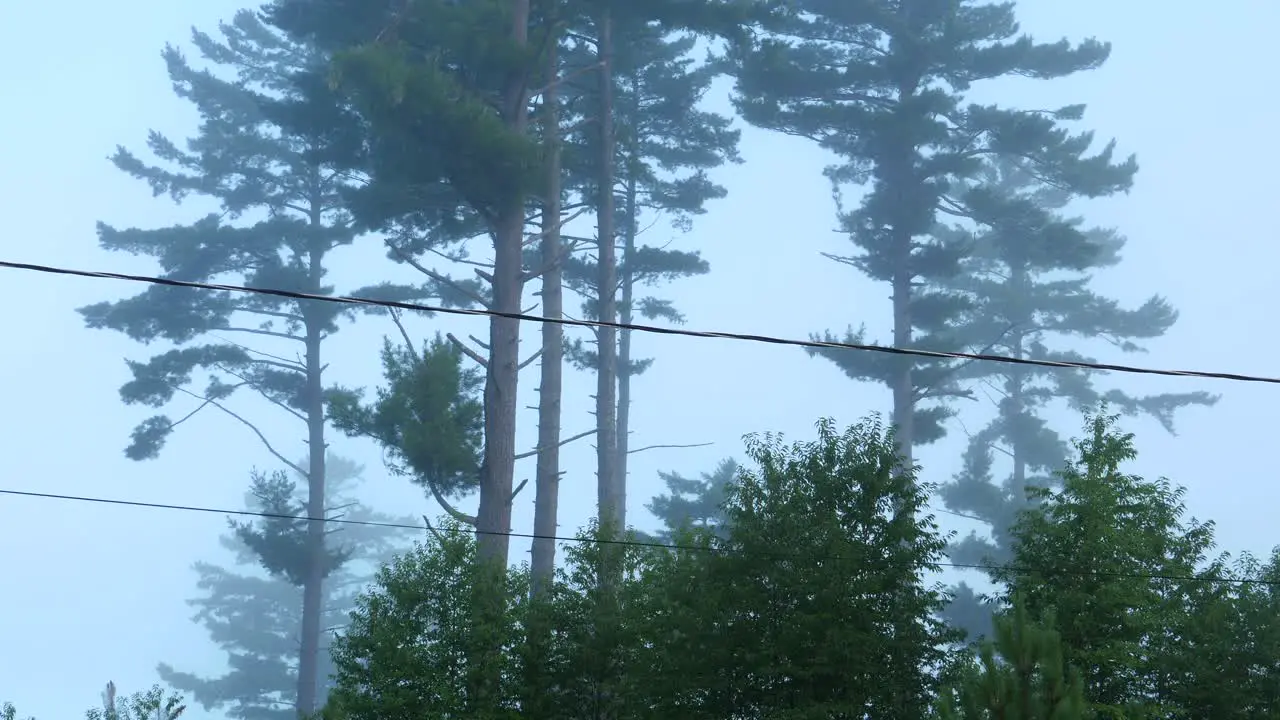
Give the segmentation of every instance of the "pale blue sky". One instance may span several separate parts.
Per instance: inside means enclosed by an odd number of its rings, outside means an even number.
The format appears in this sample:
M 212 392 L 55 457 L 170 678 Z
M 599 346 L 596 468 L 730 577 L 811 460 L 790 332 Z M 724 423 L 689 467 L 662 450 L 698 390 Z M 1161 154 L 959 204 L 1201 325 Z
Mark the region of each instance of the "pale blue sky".
M 1280 260 L 1271 219 L 1280 107 L 1267 88 L 1280 56 L 1274 37 L 1280 6 L 1266 0 L 1183 3 L 1023 0 L 1025 27 L 1045 39 L 1094 35 L 1116 44 L 1112 61 L 1100 72 L 1047 84 L 1019 81 L 983 89 L 983 97 L 1032 108 L 1086 102 L 1088 125 L 1138 155 L 1142 168 L 1132 194 L 1089 206 L 1090 220 L 1119 228 L 1131 239 L 1123 265 L 1100 279 L 1100 288 L 1132 304 L 1160 291 L 1183 311 L 1180 324 L 1141 358 L 1104 355 L 1102 360 L 1277 375 L 1269 275 Z M 146 273 L 154 267 L 96 249 L 94 222 L 152 227 L 196 217 L 201 209 L 176 207 L 114 170 L 105 159 L 118 142 L 139 149 L 149 127 L 183 137 L 194 116 L 170 91 L 158 53 L 166 42 L 184 43 L 193 24 L 207 30 L 242 5 L 226 0 L 192 3 L 127 0 L 114 3 L 6 3 L 0 7 L 0 59 L 8 110 L 0 118 L 0 194 L 6 213 L 0 257 L 7 260 Z M 193 594 L 192 560 L 217 558 L 222 517 L 0 496 L 0 697 L 45 720 L 75 716 L 93 704 L 108 679 L 129 692 L 152 684 L 157 661 L 215 671 L 221 661 L 183 602 Z M 212 415 L 176 436 L 159 460 L 138 464 L 121 455 L 128 433 L 145 412 L 118 403 L 124 357 L 143 357 L 143 349 L 116 334 L 84 331 L 74 308 L 141 289 L 127 284 L 0 270 L 0 306 L 8 310 L 0 369 L 7 411 L 0 422 L 0 488 L 239 508 L 249 468 L 274 466 L 235 421 Z M 804 143 L 747 129 L 742 150 L 747 163 L 719 174 L 731 192 L 679 243 L 704 250 L 714 273 L 671 288 L 691 327 L 802 337 L 813 331 L 865 322 L 874 332 L 887 329 L 888 291 L 821 257 L 820 251 L 842 251 L 820 153 Z M 643 453 L 633 461 L 629 507 L 639 523 L 660 468 L 695 473 L 740 450 L 743 433 L 775 429 L 803 438 L 823 414 L 845 422 L 887 407 L 887 392 L 847 381 L 832 367 L 795 349 L 727 341 L 648 336 L 637 338 L 638 351 L 658 360 L 637 385 L 633 445 L 712 442 L 713 447 Z M 1217 520 L 1224 549 L 1265 551 L 1279 540 L 1271 525 L 1279 491 L 1260 450 L 1270 446 L 1277 388 L 1205 381 L 1117 376 L 1104 381 L 1146 391 L 1207 389 L 1224 395 L 1218 408 L 1185 413 L 1179 438 L 1168 438 L 1151 422 L 1132 422 L 1142 455 L 1135 470 L 1186 484 L 1192 513 Z M 336 337 L 330 350 L 336 377 L 356 386 L 376 384 L 378 339 L 392 328 L 372 318 Z M 369 502 L 412 512 L 436 512 L 417 491 L 385 476 L 376 449 L 340 439 L 334 449 L 367 464 Z M 562 509 L 565 533 L 585 522 L 595 501 L 589 444 L 569 450 Z M 403 274 L 369 242 L 349 254 L 334 279 L 350 287 Z M 569 383 L 564 428 L 569 435 L 587 428 L 593 380 L 575 374 Z M 261 406 L 242 405 L 295 456 L 303 453 L 302 432 Z M 920 455 L 928 479 L 946 478 L 964 437 L 961 433 Z M 419 336 L 440 328 L 482 335 L 480 319 L 450 319 L 418 323 Z M 516 531 L 531 529 L 530 493 L 517 508 Z M 532 446 L 532 413 L 522 419 L 523 444 Z M 976 403 L 963 409 L 975 424 L 986 410 Z M 516 539 L 512 557 L 522 557 L 529 543 Z M 668 239 L 659 225 L 649 242 Z

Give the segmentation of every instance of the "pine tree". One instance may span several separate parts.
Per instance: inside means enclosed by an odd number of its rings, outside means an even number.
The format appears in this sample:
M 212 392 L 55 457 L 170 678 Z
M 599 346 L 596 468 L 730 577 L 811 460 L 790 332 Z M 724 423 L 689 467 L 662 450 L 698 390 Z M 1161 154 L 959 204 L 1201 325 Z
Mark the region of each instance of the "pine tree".
M 1003 718 L 1009 720 L 1085 720 L 1090 717 L 1079 672 L 1065 667 L 1061 643 L 1051 615 L 1042 627 L 1031 622 L 1024 608 L 1015 601 L 1012 610 L 996 621 L 996 632 L 993 640 L 984 642 L 980 652 L 980 666 L 973 669 L 957 691 L 944 698 L 939 714 L 940 720 L 985 720 L 989 718 Z
M 629 324 L 644 319 L 683 323 L 685 318 L 668 300 L 642 292 L 644 288 L 709 272 L 709 265 L 698 253 L 639 243 L 645 225 L 665 216 L 675 230 L 690 231 L 694 217 L 705 213 L 707 202 L 724 197 L 726 190 L 710 179 L 707 172 L 726 163 L 741 162 L 736 150 L 740 133 L 731 127 L 731 119 L 696 107 L 722 69 L 714 62 L 697 63 L 692 56 L 698 37 L 689 32 L 672 33 L 667 27 L 648 18 L 624 16 L 614 24 L 613 105 L 617 139 L 613 159 L 618 272 L 609 286 L 616 289 L 618 323 Z M 633 378 L 647 370 L 653 359 L 635 358 L 632 331 L 617 330 L 616 477 L 625 489 L 630 442 L 630 417 Z M 600 319 L 601 267 L 598 259 L 576 253 L 568 261 L 564 273 L 570 287 L 585 298 L 583 316 Z M 584 105 L 596 92 L 582 78 L 595 61 L 594 53 L 573 46 L 566 55 L 566 94 L 570 104 Z M 597 172 L 602 158 L 598 140 L 588 130 L 569 135 L 577 158 L 569 168 L 570 179 Z M 577 340 L 568 347 L 568 358 L 579 368 L 599 372 L 601 333 L 595 332 L 595 350 Z
M 960 350 L 949 329 L 966 302 L 938 285 L 958 274 L 967 245 L 933 234 L 940 213 L 969 216 L 973 200 L 957 181 L 975 176 L 986 157 L 1015 156 L 1025 157 L 1039 177 L 1080 196 L 1102 196 L 1128 189 L 1137 162 L 1112 163 L 1113 144 L 1090 156 L 1093 133 L 1071 135 L 1061 123 L 1082 117 L 1082 105 L 1047 113 L 965 103 L 965 95 L 975 83 L 1012 76 L 1052 79 L 1099 67 L 1108 57 L 1110 47 L 1095 40 L 1042 44 L 1019 34 L 1012 3 L 855 0 L 841 3 L 799 0 L 765 4 L 775 9 L 756 39 L 735 45 L 737 89 L 734 102 L 746 121 L 755 125 L 812 140 L 839 158 L 826 172 L 838 196 L 847 185 L 868 187 L 859 208 L 840 212 L 840 226 L 858 250 L 853 254 L 828 256 L 892 287 L 892 346 Z M 893 393 L 893 419 L 904 456 L 911 460 L 913 446 L 941 438 L 949 400 L 965 392 L 954 383 L 952 363 L 878 354 L 820 351 L 851 378 L 885 384 Z M 867 343 L 865 332 L 851 330 L 846 335 L 827 339 Z
M 667 489 L 667 493 L 655 496 L 646 507 L 662 524 L 663 528 L 655 536 L 663 542 L 672 542 L 681 531 L 690 528 L 704 528 L 722 537 L 727 533 L 723 506 L 726 498 L 726 489 L 734 482 L 740 467 L 734 459 L 724 459 L 711 473 L 702 473 L 700 479 L 688 478 L 673 472 L 663 472 L 659 474 Z
M 556 537 L 559 527 L 559 485 L 561 476 L 562 412 L 565 326 L 555 322 L 546 322 L 541 327 L 540 372 L 538 391 L 538 435 L 535 477 L 534 537 L 531 548 L 531 591 L 537 597 L 549 590 L 555 578 Z M 543 316 L 550 319 L 564 318 L 564 268 L 569 250 L 563 239 L 564 205 L 562 171 L 563 144 L 561 122 L 564 115 L 561 89 L 562 1 L 547 0 L 545 9 L 549 28 L 543 77 L 545 84 L 539 109 L 539 127 L 546 149 L 546 184 L 541 202 L 539 256 L 536 264 L 542 268 L 539 297 Z M 530 646 L 539 647 L 549 636 L 550 628 L 530 628 Z
M 1161 297 L 1155 295 L 1133 310 L 1114 301 L 1090 290 L 1091 272 L 1118 264 L 1125 239 L 1112 230 L 1084 227 L 1082 219 L 1061 214 L 1072 194 L 1038 181 L 1027 164 L 1007 159 L 990 163 L 971 185 L 968 193 L 978 233 L 956 227 L 940 230 L 970 238 L 970 252 L 961 263 L 961 272 L 942 285 L 970 299 L 971 305 L 956 321 L 951 332 L 960 342 L 999 355 L 1037 360 L 1091 362 L 1095 360 L 1069 348 L 1071 338 L 1101 338 L 1122 352 L 1141 352 L 1140 341 L 1163 336 L 1177 320 L 1177 312 Z M 1104 401 L 1125 415 L 1149 414 L 1172 434 L 1174 412 L 1189 405 L 1212 405 L 1217 398 L 1201 391 L 1136 397 L 1118 390 L 1103 391 L 1095 386 L 1096 373 L 1021 365 L 971 363 L 955 373 L 960 383 L 996 394 L 997 416 L 971 436 L 962 471 L 940 494 L 949 509 L 979 518 L 991 526 L 991 541 L 972 534 L 952 548 L 952 561 L 963 564 L 1008 563 L 1012 558 L 1010 531 L 1020 512 L 1027 507 L 1026 486 L 1049 486 L 1068 458 L 1068 445 L 1042 415 L 1049 403 L 1060 400 L 1076 411 L 1086 411 Z M 981 632 L 984 613 L 967 587 L 958 595 L 966 605 L 950 609 L 953 618 L 979 622 L 969 630 Z M 997 450 L 1009 458 L 1007 479 L 994 482 L 994 454 Z
M 157 161 L 153 166 L 121 147 L 111 159 L 118 168 L 179 202 L 194 194 L 218 202 L 220 210 L 190 224 L 156 229 L 121 229 L 99 224 L 99 242 L 105 249 L 152 257 L 161 267 L 162 276 L 186 281 L 225 282 L 327 295 L 334 290 L 324 280 L 332 251 L 351 244 L 354 235 L 341 199 L 346 179 L 321 159 L 350 129 L 352 121 L 321 87 L 305 88 L 294 81 L 328 62 L 321 53 L 278 36 L 247 10 L 220 27 L 221 39 L 196 30 L 192 41 L 203 57 L 226 74 L 192 67 L 177 48 L 167 47 L 163 55 L 176 92 L 195 106 L 201 118 L 198 134 L 183 146 L 153 131 L 147 145 Z M 238 390 L 250 389 L 307 426 L 307 516 L 318 518 L 326 514 L 324 343 L 353 312 L 337 304 L 156 285 L 131 298 L 81 308 L 88 327 L 117 330 L 142 343 L 160 341 L 177 346 L 143 362 L 129 361 L 134 378 L 120 389 L 125 403 L 161 408 L 181 395 L 195 403 L 180 419 L 158 414 L 139 425 L 125 454 L 136 460 L 155 457 L 174 428 L 206 408 L 216 408 L 252 431 L 281 463 L 303 473 L 255 424 L 227 403 Z M 325 534 L 322 522 L 311 522 L 308 533 L 312 561 L 305 589 L 297 708 L 306 714 L 314 710 L 321 637 L 321 608 Z M 385 287 L 357 292 L 392 297 L 421 296 L 415 289 Z M 282 129 L 281 122 L 288 117 L 309 117 L 309 127 Z M 190 386 L 204 376 L 209 384 L 203 392 Z M 232 337 L 254 338 L 251 344 L 235 342 Z
M 506 315 L 520 314 L 524 283 L 539 275 L 539 269 L 522 267 L 526 210 L 545 182 L 543 147 L 529 130 L 530 96 L 542 67 L 540 44 L 547 32 L 545 25 L 531 26 L 531 0 L 491 0 L 465 3 L 437 0 L 407 5 L 395 2 L 276 0 L 267 13 L 273 25 L 336 55 L 329 79 L 350 102 L 365 126 L 363 153 L 347 160 L 369 180 L 351 202 L 360 226 L 387 230 L 404 241 L 392 251 L 410 263 L 414 254 L 436 250 L 439 243 L 486 234 L 492 239 L 492 266 L 477 273 L 488 285 L 484 292 L 471 292 L 445 281 L 474 302 Z M 486 359 L 471 351 L 485 368 L 485 439 L 477 518 L 481 559 L 503 568 L 508 560 L 514 470 L 520 325 L 514 318 L 491 316 Z
M 190 602 L 197 610 L 194 619 L 207 627 L 213 640 L 227 653 L 229 670 L 219 677 L 203 678 L 162 663 L 158 670 L 162 680 L 210 710 L 219 710 L 235 720 L 292 720 L 297 717 L 296 704 L 297 647 L 301 625 L 302 586 L 307 566 L 305 522 L 278 517 L 304 515 L 306 495 L 285 472 L 254 473 L 245 509 L 277 516 L 248 522 L 230 519 L 230 532 L 221 538 L 222 547 L 232 553 L 241 571 L 210 562 L 195 563 L 202 595 Z M 349 524 L 330 530 L 339 547 L 329 549 L 321 625 L 330 636 L 340 631 L 354 605 L 354 598 L 372 578 L 376 570 L 406 545 L 406 532 L 390 528 Z M 361 482 L 362 467 L 332 454 L 327 460 L 329 501 L 343 508 L 339 519 L 361 522 L 413 522 L 412 518 L 393 518 L 361 505 L 352 494 Z M 322 705 L 330 682 L 331 664 L 325 648 L 318 673 L 323 682 L 318 701 Z
M 369 438 L 382 448 L 389 471 L 422 487 L 455 520 L 475 527 L 478 519 L 457 509 L 450 500 L 475 490 L 480 485 L 484 442 L 484 407 L 480 394 L 485 380 L 476 369 L 465 366 L 462 350 L 438 335 L 419 352 L 406 333 L 403 346 L 385 340 L 382 355 L 384 383 L 369 403 L 362 402 L 363 390 L 345 390 L 332 394 L 331 418 L 335 427 L 350 436 Z

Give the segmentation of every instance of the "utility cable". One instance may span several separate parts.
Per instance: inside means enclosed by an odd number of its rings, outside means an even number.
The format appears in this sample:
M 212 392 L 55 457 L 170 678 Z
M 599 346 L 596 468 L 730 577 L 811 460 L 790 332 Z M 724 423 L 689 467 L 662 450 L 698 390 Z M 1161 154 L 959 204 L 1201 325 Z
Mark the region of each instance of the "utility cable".
M 716 338 L 817 349 L 849 350 L 938 359 L 977 361 L 1066 369 L 1075 369 L 1164 376 L 1188 377 L 1280 385 L 1280 378 L 1223 372 L 1159 369 L 1127 365 L 1023 358 L 977 353 L 938 351 L 878 345 L 791 339 L 763 335 L 692 330 L 637 324 L 546 317 L 487 309 L 455 308 L 350 296 L 313 294 L 287 290 L 187 281 L 151 276 L 84 270 L 0 260 L 0 267 L 43 273 L 91 278 L 112 279 L 166 286 L 240 293 L 260 294 L 299 300 L 380 307 L 422 312 L 485 317 L 498 317 L 527 322 L 550 323 L 572 327 L 603 328 L 700 338 Z
M 488 531 L 472 528 L 422 526 L 405 523 L 337 518 L 300 516 L 247 510 L 228 510 L 209 507 L 136 501 L 110 498 L 0 489 L 0 495 L 102 504 L 120 506 L 205 513 L 307 522 L 316 522 L 423 531 L 529 539 L 548 539 L 553 541 L 702 552 L 733 553 L 738 551 L 710 546 L 682 545 L 640 540 L 539 535 L 531 533 Z M 1124 573 L 1093 570 L 1053 570 L 1051 574 L 1085 577 L 1101 577 L 1276 586 L 1280 586 L 1280 581 L 1261 578 L 1234 578 L 1219 576 L 1199 576 L 1146 573 Z M 1018 574 L 1030 574 L 1031 570 L 1014 566 L 941 562 L 935 562 L 928 565 L 947 568 L 1010 572 Z M 794 554 L 778 554 L 779 558 L 794 559 L 802 556 Z

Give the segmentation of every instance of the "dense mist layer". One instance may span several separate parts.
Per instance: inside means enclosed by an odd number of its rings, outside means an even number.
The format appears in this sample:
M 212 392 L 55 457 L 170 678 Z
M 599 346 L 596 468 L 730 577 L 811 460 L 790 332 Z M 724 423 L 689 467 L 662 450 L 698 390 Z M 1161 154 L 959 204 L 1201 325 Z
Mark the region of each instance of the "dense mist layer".
M 1265 365 L 1265 284 L 1241 281 L 1240 268 L 1273 264 L 1260 232 L 1277 106 L 1254 96 L 1271 5 L 1181 9 L 1158 22 L 1115 6 L 960 1 L 588 0 L 272 0 L 263 6 L 142 4 L 6 12 L 0 25 L 20 112 L 1 119 L 0 174 L 14 221 L 0 261 L 141 274 L 186 286 L 4 269 L 11 315 L 3 363 L 11 406 L 0 485 L 0 537 L 8 549 L 0 630 L 0 700 L 5 720 L 84 713 L 95 720 L 342 718 L 975 718 L 994 717 L 1280 717 L 1280 575 L 1265 512 L 1277 493 L 1257 467 L 1271 385 L 1100 371 L 1095 363 L 1274 375 Z M 802 345 L 654 333 L 636 325 L 771 336 Z

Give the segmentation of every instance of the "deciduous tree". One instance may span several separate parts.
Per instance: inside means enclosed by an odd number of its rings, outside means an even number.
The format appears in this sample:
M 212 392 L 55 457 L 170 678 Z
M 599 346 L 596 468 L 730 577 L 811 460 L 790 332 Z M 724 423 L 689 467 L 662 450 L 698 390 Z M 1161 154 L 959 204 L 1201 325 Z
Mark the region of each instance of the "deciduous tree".
M 1122 466 L 1137 457 L 1132 435 L 1118 429 L 1116 415 L 1099 414 L 1088 417 L 1082 439 L 1075 441 L 1075 456 L 1061 473 L 1061 489 L 1036 488 L 1032 492 L 1039 505 L 1024 513 L 1014 528 L 1015 554 L 1011 565 L 992 572 L 992 578 L 999 583 L 1002 603 L 1016 596 L 1030 614 L 1055 613 L 1067 663 L 1081 670 L 1090 707 L 1099 712 L 1126 713 L 1123 717 L 1159 717 L 1178 709 L 1169 685 L 1170 669 L 1186 656 L 1182 638 L 1194 622 L 1186 600 L 1206 582 L 1198 574 L 1213 546 L 1213 524 L 1184 518 L 1183 490 L 1165 480 L 1151 481 L 1123 472 Z

